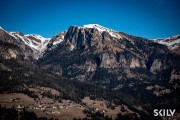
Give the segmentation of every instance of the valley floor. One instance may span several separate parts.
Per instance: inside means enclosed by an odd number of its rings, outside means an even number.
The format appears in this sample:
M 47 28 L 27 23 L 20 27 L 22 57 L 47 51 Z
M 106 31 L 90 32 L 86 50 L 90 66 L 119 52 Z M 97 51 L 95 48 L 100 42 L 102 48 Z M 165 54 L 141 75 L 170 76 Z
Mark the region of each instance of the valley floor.
M 60 120 L 78 118 L 83 118 L 87 117 L 85 113 L 82 111 L 89 110 L 94 112 L 98 112 L 103 113 L 106 117 L 106 115 L 113 118 L 114 119 L 116 118 L 118 113 L 124 113 L 121 111 L 122 107 L 123 106 L 117 106 L 113 109 L 109 108 L 107 108 L 107 104 L 106 101 L 102 100 L 97 100 L 99 99 L 94 100 L 90 100 L 90 98 L 88 97 L 84 97 L 86 98 L 82 99 L 82 102 L 78 104 L 73 101 L 69 100 L 62 100 L 60 101 L 51 99 L 46 97 L 44 98 L 31 98 L 28 96 L 24 94 L 20 93 L 8 93 L 4 94 L 0 94 L 0 103 L 1 107 L 11 108 L 12 107 L 16 108 L 19 111 L 25 110 L 34 112 L 39 117 L 53 118 L 57 118 Z M 133 111 L 129 110 L 124 104 L 123 109 L 126 109 L 126 113 L 125 111 L 124 114 L 131 113 L 133 113 Z

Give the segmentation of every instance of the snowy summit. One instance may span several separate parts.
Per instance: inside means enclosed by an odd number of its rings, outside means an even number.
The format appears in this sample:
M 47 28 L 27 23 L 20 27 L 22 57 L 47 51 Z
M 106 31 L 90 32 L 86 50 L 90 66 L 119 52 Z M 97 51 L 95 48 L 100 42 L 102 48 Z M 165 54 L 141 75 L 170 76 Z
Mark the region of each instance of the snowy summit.
M 119 39 L 122 38 L 116 30 L 115 32 L 115 30 L 104 27 L 98 24 L 89 24 L 81 26 L 78 28 L 95 28 L 96 29 L 101 33 L 105 31 L 109 33 L 111 36 Z

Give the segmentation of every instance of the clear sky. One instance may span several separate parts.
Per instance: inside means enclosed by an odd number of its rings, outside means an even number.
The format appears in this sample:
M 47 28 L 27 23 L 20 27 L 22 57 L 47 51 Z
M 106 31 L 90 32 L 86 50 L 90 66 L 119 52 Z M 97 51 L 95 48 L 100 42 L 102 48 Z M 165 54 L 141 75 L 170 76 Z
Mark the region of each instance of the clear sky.
M 72 25 L 97 24 L 119 31 L 127 33 L 132 35 L 139 36 L 151 39 L 169 37 L 173 35 L 180 34 L 180 0 L 0 0 L 0 24 L 5 30 L 10 31 L 19 31 L 25 34 L 39 34 L 45 37 L 52 37 L 58 33 L 68 29 Z

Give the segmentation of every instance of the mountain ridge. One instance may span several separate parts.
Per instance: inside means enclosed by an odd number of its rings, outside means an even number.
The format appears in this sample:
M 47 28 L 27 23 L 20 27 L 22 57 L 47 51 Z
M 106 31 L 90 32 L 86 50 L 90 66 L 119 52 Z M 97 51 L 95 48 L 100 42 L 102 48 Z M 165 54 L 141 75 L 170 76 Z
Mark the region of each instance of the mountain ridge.
M 24 35 L 23 33 L 17 32 L 8 32 L 6 31 L 1 27 L 0 29 L 2 29 L 3 30 L 12 36 L 16 38 L 14 39 L 20 39 L 35 52 L 34 58 L 37 59 L 43 55 L 45 50 L 46 50 L 48 46 L 52 46 L 53 45 L 54 47 L 58 45 L 60 43 L 64 41 L 64 38 L 67 32 L 68 31 L 61 32 L 53 37 L 51 38 L 45 38 L 40 35 L 36 34 L 30 34 Z M 128 35 L 121 32 L 118 32 L 112 29 L 108 28 L 105 27 L 98 24 L 85 24 L 87 25 L 77 26 L 77 27 L 81 29 L 89 28 L 92 29 L 92 28 L 97 29 L 100 33 L 101 34 L 104 32 L 108 32 L 110 35 L 111 36 L 116 39 L 121 39 L 125 38 L 130 40 L 130 37 L 126 37 L 130 35 Z M 168 38 L 158 38 L 154 40 L 151 41 L 153 41 L 160 44 L 167 46 L 172 51 L 178 54 L 180 53 L 179 50 L 180 47 L 178 47 L 180 43 L 179 35 L 175 35 Z M 38 40 L 42 41 L 39 43 L 36 41 Z M 34 41 L 34 39 L 38 39 L 36 40 Z M 73 45 L 72 48 L 74 48 Z M 28 40 L 28 44 L 27 42 Z M 33 42 L 31 42 L 32 40 Z
M 162 44 L 168 47 L 169 49 L 178 54 L 180 54 L 180 34 L 177 35 L 176 35 L 166 38 L 159 38 L 154 40 L 154 42 L 158 42 L 156 43 Z

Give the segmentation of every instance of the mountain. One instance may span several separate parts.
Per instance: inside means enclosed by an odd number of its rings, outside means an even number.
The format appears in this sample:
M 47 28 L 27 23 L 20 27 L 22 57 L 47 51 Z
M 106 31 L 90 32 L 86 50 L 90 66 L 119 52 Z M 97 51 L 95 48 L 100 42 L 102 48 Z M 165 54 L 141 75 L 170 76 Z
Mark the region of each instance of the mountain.
M 5 31 L 1 26 L 0 32 L 1 30 L 2 37 L 3 35 L 12 39 L 14 40 L 11 42 L 17 42 L 17 45 L 25 45 L 23 46 L 29 49 L 31 49 L 32 53 L 31 53 L 32 55 L 30 56 L 34 59 L 38 59 L 43 53 L 46 49 L 46 47 L 50 40 L 50 38 L 45 38 L 39 35 L 34 34 L 30 34 L 24 35 L 23 33 L 19 32 L 9 32 Z M 4 35 L 5 34 L 7 35 Z
M 77 85 L 84 86 L 89 86 L 75 81 L 70 81 L 66 78 L 62 78 L 62 76 L 58 76 L 51 72 L 42 69 L 41 70 L 39 66 L 35 64 L 36 60 L 35 58 L 34 60 L 34 50 L 35 49 L 28 45 L 32 45 L 31 44 L 32 41 L 25 41 L 30 44 L 25 44 L 24 40 L 28 40 L 32 39 L 37 40 L 33 38 L 35 37 L 38 39 L 37 35 L 26 35 L 25 38 L 23 34 L 22 34 L 20 39 L 17 37 L 20 33 L 13 33 L 13 35 L 3 29 L 0 29 L 0 75 L 1 73 L 0 82 L 0 93 L 23 93 L 28 95 L 33 98 L 38 98 L 36 97 L 40 94 L 31 90 L 32 89 L 39 89 L 39 87 L 42 87 L 51 88 L 51 90 L 56 90 L 61 91 L 61 96 L 56 95 L 57 98 L 61 98 L 74 100 L 78 100 L 81 98 L 79 94 L 75 94 L 74 91 L 69 90 L 68 88 L 73 88 L 82 91 L 82 88 L 78 88 Z M 53 98 L 54 97 L 51 92 L 43 92 L 43 95 Z M 27 38 L 32 36 L 34 37 L 29 39 L 26 39 Z M 94 89 L 93 85 L 90 89 Z
M 41 59 L 38 59 L 37 63 L 42 69 L 50 71 L 56 74 L 70 79 L 75 81 L 75 80 L 95 85 L 100 89 L 101 88 L 106 90 L 110 88 L 114 90 L 113 93 L 113 98 L 119 98 L 119 95 L 123 99 L 128 101 L 128 103 L 140 102 L 142 104 L 148 104 L 153 98 L 157 105 L 159 106 L 162 101 L 164 101 L 163 105 L 166 106 L 165 104 L 170 104 L 174 107 L 172 98 L 176 98 L 178 96 L 170 96 L 177 94 L 179 86 L 180 70 L 180 61 L 179 63 L 180 56 L 172 53 L 166 46 L 159 44 L 144 38 L 128 35 L 124 33 L 115 31 L 101 26 L 96 24 L 89 24 L 91 25 L 77 26 L 70 26 L 66 33 L 62 42 L 55 48 L 51 49 L 49 45 L 47 50 Z M 131 102 L 127 100 L 125 96 L 130 94 Z M 138 96 L 134 95 L 138 92 Z M 99 97 L 103 97 L 100 94 Z M 162 96 L 168 96 L 165 98 Z M 166 103 L 164 100 L 166 99 Z
M 121 93 L 123 90 L 126 94 L 130 94 L 132 95 L 137 92 L 139 93 L 139 97 L 131 98 L 133 100 L 141 99 L 142 98 L 141 102 L 144 101 L 145 96 L 142 94 L 146 93 L 146 100 L 152 98 L 152 94 L 156 96 L 161 96 L 168 95 L 170 94 L 162 91 L 177 91 L 172 87 L 174 86 L 179 85 L 180 71 L 179 56 L 174 54 L 165 46 L 146 39 L 125 34 L 125 33 L 113 31 L 113 30 L 97 25 L 87 25 L 83 26 L 71 26 L 64 37 L 64 41 L 60 44 L 54 49 L 46 51 L 42 59 L 37 60 L 37 64 L 43 69 L 45 69 L 73 80 L 76 80 L 92 84 L 96 84 L 100 87 L 105 88 L 111 84 L 112 89 L 114 89 L 117 96 L 113 96 L 117 98 L 122 95 Z M 163 89 L 159 90 L 154 86 L 158 86 Z M 154 89 L 149 89 L 150 85 Z
M 160 44 L 166 45 L 169 49 L 178 54 L 180 54 L 180 35 L 176 35 L 168 38 L 164 38 L 166 39 L 161 38 L 154 40 L 156 42 Z
M 0 31 L 0 41 L 5 44 L 10 44 L 14 46 L 19 47 L 21 48 L 22 52 L 15 51 L 10 48 L 9 48 L 8 52 L 5 48 L 4 50 L 1 48 L 1 54 L 4 52 L 5 52 L 3 56 L 5 58 L 3 59 L 8 59 L 15 58 L 20 55 L 25 57 L 22 58 L 27 59 L 32 59 L 32 52 L 33 52 L 31 48 L 24 44 L 24 42 L 19 39 L 15 39 L 15 37 L 8 33 L 8 32 L 1 28 Z
M 138 79 L 146 80 L 151 79 L 158 79 L 157 81 L 161 80 L 169 82 L 173 80 L 170 77 L 173 70 L 178 66 L 174 62 L 179 58 L 175 55 L 175 59 L 169 59 L 169 55 L 170 56 L 174 55 L 166 47 L 167 46 L 160 45 L 149 40 L 128 35 L 124 33 L 115 31 L 101 26 L 96 24 L 91 24 L 78 27 L 79 26 L 71 26 L 66 33 L 64 37 L 64 41 L 55 49 L 46 51 L 42 59 L 40 59 L 37 61 L 42 68 L 46 68 L 55 73 L 63 75 L 72 79 L 76 79 L 84 81 L 96 81 L 96 80 L 104 82 L 110 78 L 104 75 L 113 74 L 114 79 L 120 80 L 133 78 Z M 169 76 L 164 79 L 163 75 L 161 76 L 163 70 L 165 71 L 169 70 L 168 72 Z M 102 71 L 107 73 L 99 78 L 99 75 Z M 173 67 L 171 65 L 167 65 L 167 62 L 174 64 Z M 51 47 L 49 45 L 49 50 Z
M 43 53 L 46 48 L 46 47 L 49 42 L 50 38 L 45 38 L 39 35 L 31 34 L 24 35 L 23 33 L 17 32 L 10 32 L 9 34 L 15 38 L 16 40 L 20 40 L 21 41 L 25 43 L 23 44 L 25 44 L 33 50 L 33 57 L 34 59 L 38 59 L 38 57 L 40 57 L 42 53 Z
M 38 35 L 24 35 L 18 32 L 8 32 L 0 28 L 0 49 L 1 51 L 0 55 L 1 59 L 0 68 L 1 77 L 0 90 L 1 93 L 8 92 L 20 92 L 27 93 L 27 88 L 32 87 L 36 90 L 36 86 L 48 87 L 56 90 L 62 93 L 56 98 L 61 99 L 68 99 L 79 102 L 86 96 L 96 99 L 102 99 L 108 101 L 109 106 L 120 105 L 124 104 L 141 117 L 138 119 L 146 119 L 144 118 L 154 119 L 152 111 L 156 108 L 174 108 L 179 114 L 180 102 L 179 92 L 180 88 L 180 56 L 171 51 L 167 46 L 158 43 L 147 39 L 130 35 L 107 28 L 97 24 L 87 24 L 89 25 L 77 26 L 70 26 L 67 31 L 61 32 L 49 40 Z M 137 106 L 141 106 L 140 110 Z
M 20 88 L 23 88 L 23 84 L 30 83 L 28 82 L 33 83 L 33 80 L 36 80 L 37 84 L 42 84 L 41 78 L 42 76 L 46 76 L 44 80 L 47 79 L 49 80 L 48 73 L 41 71 L 34 63 L 33 65 L 34 57 L 34 49 L 32 49 L 29 45 L 31 44 L 26 44 L 29 42 L 23 34 L 17 33 L 11 33 L 11 34 L 6 31 L 2 29 L 0 29 L 0 54 L 0 73 L 1 75 L 0 80 L 1 84 L 0 89 L 1 94 L 4 91 L 16 91 Z M 25 43 L 25 40 L 27 40 L 27 43 Z M 41 74 L 44 73 L 45 73 L 45 75 Z

